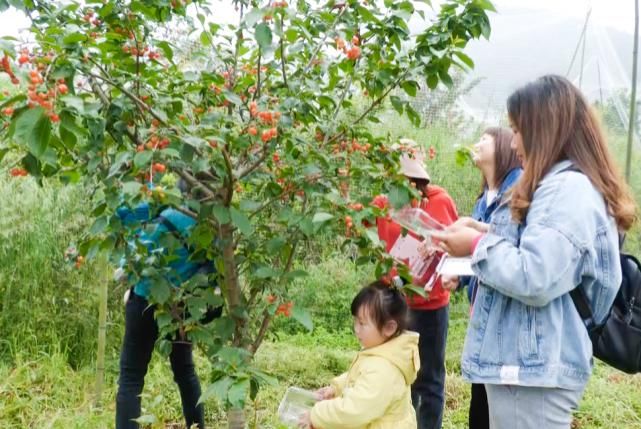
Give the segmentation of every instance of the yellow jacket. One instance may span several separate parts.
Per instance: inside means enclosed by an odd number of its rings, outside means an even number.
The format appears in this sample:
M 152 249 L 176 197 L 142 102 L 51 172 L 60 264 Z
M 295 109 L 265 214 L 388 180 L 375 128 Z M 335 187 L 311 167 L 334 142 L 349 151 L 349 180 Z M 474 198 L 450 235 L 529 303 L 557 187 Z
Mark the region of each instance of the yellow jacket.
M 332 383 L 336 394 L 333 399 L 317 402 L 311 412 L 311 421 L 315 429 L 416 429 L 417 423 L 414 409 L 411 402 L 411 385 L 415 379 L 420 366 L 418 350 L 418 333 L 407 331 L 401 335 L 378 346 L 360 351 L 347 372 L 334 379 Z

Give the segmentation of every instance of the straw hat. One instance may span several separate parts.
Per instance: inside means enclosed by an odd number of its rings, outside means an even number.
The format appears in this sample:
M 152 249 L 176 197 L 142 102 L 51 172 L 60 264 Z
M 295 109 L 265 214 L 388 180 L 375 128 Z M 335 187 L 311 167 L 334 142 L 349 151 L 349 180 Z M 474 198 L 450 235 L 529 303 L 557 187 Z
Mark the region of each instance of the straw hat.
M 430 177 L 424 166 L 425 153 L 416 142 L 410 139 L 403 138 L 398 141 L 401 144 L 393 145 L 393 150 L 403 150 L 400 160 L 401 173 L 406 176 L 412 178 L 422 179 L 430 181 Z

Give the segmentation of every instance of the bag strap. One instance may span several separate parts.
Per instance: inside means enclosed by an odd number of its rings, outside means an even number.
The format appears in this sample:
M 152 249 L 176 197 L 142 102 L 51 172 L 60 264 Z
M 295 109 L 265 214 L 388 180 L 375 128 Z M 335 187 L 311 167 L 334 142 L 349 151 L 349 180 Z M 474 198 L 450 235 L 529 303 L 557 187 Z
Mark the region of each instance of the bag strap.
M 581 286 L 577 286 L 572 290 L 569 293 L 580 316 L 583 322 L 588 329 L 596 326 L 590 306 L 586 295 Z

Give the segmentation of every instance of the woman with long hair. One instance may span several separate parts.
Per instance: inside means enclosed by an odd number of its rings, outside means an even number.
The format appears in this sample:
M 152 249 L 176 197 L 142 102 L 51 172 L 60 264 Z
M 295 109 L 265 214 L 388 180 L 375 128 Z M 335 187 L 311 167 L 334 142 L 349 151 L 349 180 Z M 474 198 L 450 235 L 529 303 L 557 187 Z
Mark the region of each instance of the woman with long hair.
M 472 255 L 472 267 L 479 281 L 462 357 L 462 373 L 469 382 L 485 384 L 489 407 L 490 425 L 493 429 L 522 428 L 569 429 L 573 411 L 578 405 L 592 370 L 592 345 L 586 328 L 569 294 L 576 287 L 582 287 L 588 298 L 597 324 L 605 320 L 620 285 L 619 233 L 628 230 L 636 220 L 637 210 L 629 190 L 616 169 L 597 119 L 582 94 L 571 82 L 561 76 L 547 75 L 513 92 L 507 103 L 509 119 L 514 133 L 513 146 L 524 167 L 523 175 L 513 189 L 510 199 L 494 212 L 488 232 L 482 232 L 463 221 L 434 236 L 440 243 L 442 249 L 455 256 Z

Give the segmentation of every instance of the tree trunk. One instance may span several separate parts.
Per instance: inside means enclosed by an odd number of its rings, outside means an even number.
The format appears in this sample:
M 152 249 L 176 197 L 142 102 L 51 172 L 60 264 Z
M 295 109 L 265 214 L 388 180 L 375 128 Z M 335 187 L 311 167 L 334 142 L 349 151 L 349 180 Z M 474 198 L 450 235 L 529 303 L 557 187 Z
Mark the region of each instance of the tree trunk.
M 246 429 L 245 414 L 244 409 L 240 408 L 234 408 L 229 410 L 228 410 L 227 414 L 228 418 L 228 429 Z

